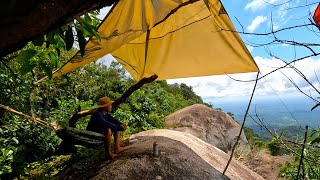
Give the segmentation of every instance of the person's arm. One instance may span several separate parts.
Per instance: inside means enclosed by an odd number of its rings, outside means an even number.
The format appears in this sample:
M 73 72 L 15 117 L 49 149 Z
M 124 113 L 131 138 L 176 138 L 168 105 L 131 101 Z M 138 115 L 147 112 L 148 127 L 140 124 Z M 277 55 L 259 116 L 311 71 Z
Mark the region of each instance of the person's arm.
M 110 122 L 114 124 L 119 125 L 124 124 L 121 122 L 110 114 L 111 113 L 107 113 L 106 115 L 106 119 L 107 117 L 109 121 L 110 119 Z
M 127 129 L 127 125 L 124 123 L 120 122 L 117 118 L 114 117 L 109 113 L 107 114 L 106 115 L 107 120 L 114 124 L 121 126 L 121 129 L 122 127 L 125 131 Z
M 105 127 L 119 131 L 123 131 L 125 129 L 120 126 L 121 125 L 111 123 L 110 121 L 109 123 L 101 113 L 96 113 L 95 115 L 98 121 L 101 126 Z

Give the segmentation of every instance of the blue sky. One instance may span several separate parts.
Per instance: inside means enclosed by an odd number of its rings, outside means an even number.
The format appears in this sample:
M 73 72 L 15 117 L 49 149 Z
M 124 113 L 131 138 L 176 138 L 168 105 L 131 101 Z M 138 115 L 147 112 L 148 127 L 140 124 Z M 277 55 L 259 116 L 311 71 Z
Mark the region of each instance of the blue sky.
M 287 27 L 308 23 L 317 5 L 318 0 L 229 0 L 221 0 L 231 19 L 237 30 L 242 31 L 241 25 L 245 32 L 258 33 L 263 33 L 270 32 L 273 23 L 273 29 L 276 30 Z M 214 76 L 168 80 L 169 83 L 185 83 L 193 87 L 194 91 L 203 98 L 210 102 L 216 99 L 247 99 L 251 93 L 254 84 L 251 82 L 247 83 L 235 81 L 225 75 Z M 303 47 L 296 47 L 285 44 L 272 44 L 267 46 L 255 47 L 251 44 L 261 44 L 269 42 L 274 39 L 266 36 L 242 35 L 241 36 L 259 67 L 262 74 L 266 74 L 275 68 L 285 64 L 278 59 L 270 56 L 269 52 L 278 57 L 288 62 L 311 54 L 311 51 Z M 315 94 L 299 75 L 290 69 L 283 69 L 258 82 L 256 96 L 263 97 L 275 97 L 276 95 L 290 97 L 302 96 L 289 80 L 282 74 L 285 74 L 296 83 L 304 91 L 318 97 L 320 94 Z M 320 38 L 319 30 L 313 29 L 315 33 L 304 27 L 286 31 L 276 34 L 277 38 L 281 40 L 293 40 L 302 43 L 318 43 Z M 315 87 L 320 88 L 319 82 L 317 80 L 315 72 L 320 72 L 320 57 L 311 57 L 294 64 L 300 70 L 314 83 Z M 251 80 L 255 78 L 256 73 L 247 73 L 243 74 L 237 74 L 231 75 L 233 78 L 243 80 Z M 110 8 L 101 9 L 101 19 L 105 15 Z M 306 7 L 294 8 L 307 4 L 313 4 Z M 313 48 L 316 52 L 320 52 L 320 48 Z M 103 58 L 110 61 L 110 56 Z M 236 17 L 241 24 L 237 23 Z M 271 24 L 271 15 L 273 20 Z
M 246 32 L 260 33 L 271 32 L 271 15 L 273 18 L 273 28 L 276 30 L 286 27 L 308 23 L 310 23 L 309 18 L 313 19 L 309 14 L 309 12 L 313 13 L 317 5 L 315 2 L 320 2 L 316 0 L 310 1 L 294 0 L 292 1 L 284 0 L 221 0 L 238 31 L 241 31 L 241 27 L 234 17 L 236 17 L 243 26 Z M 317 42 L 320 38 L 313 33 L 310 32 L 307 28 L 303 27 L 277 34 L 277 38 L 284 40 L 294 40 L 300 42 Z M 294 59 L 294 50 L 292 46 L 276 45 L 272 45 L 267 47 L 272 52 L 279 57 L 285 60 L 290 61 Z M 242 35 L 243 41 L 250 45 L 250 42 L 261 43 L 269 42 L 273 38 L 267 38 L 262 36 Z M 251 52 L 253 57 L 258 56 L 265 58 L 269 58 L 265 48 L 254 48 Z M 298 57 L 302 57 L 310 53 L 304 48 L 296 48 Z M 305 5 L 307 3 L 313 5 L 297 8 L 294 7 Z M 280 5 L 278 4 L 284 4 L 279 6 L 273 6 L 269 4 Z
M 303 1 L 295 0 L 291 1 L 285 0 L 221 0 L 237 30 L 242 32 L 242 26 L 245 32 L 258 33 L 265 33 L 271 31 L 272 23 L 274 30 L 292 26 L 310 23 L 308 17 L 312 19 L 312 15 L 317 5 L 316 1 Z M 253 47 L 252 44 L 261 44 L 268 43 L 274 39 L 266 36 L 246 35 L 241 36 L 259 67 L 262 74 L 266 74 L 275 68 L 285 64 L 279 60 L 270 56 L 270 52 L 274 55 L 288 62 L 311 54 L 311 51 L 303 47 L 296 47 L 286 44 L 275 44 L 259 47 Z M 201 96 L 208 101 L 213 101 L 220 98 L 225 100 L 232 99 L 248 99 L 254 84 L 250 83 L 237 82 L 226 76 L 210 76 L 212 77 L 193 78 L 174 80 L 169 80 L 168 83 L 182 82 L 192 86 L 197 94 Z M 284 97 L 295 97 L 302 95 L 283 74 L 284 73 L 301 87 L 302 91 L 316 95 L 302 79 L 299 75 L 290 69 L 283 69 L 258 82 L 256 96 L 263 98 L 268 97 L 273 98 L 278 95 Z M 304 27 L 286 31 L 276 34 L 277 38 L 283 40 L 293 40 L 302 43 L 318 43 L 320 39 L 320 34 L 315 33 Z M 314 72 L 320 72 L 320 64 L 319 57 L 312 57 L 296 63 L 295 66 L 305 74 L 313 83 L 316 87 L 320 87 Z M 255 78 L 255 74 L 251 73 L 231 75 L 233 78 L 241 80 L 249 80 Z M 307 4 L 313 4 L 309 6 L 298 8 L 293 8 Z M 313 49 L 317 52 L 320 52 L 318 47 Z M 270 3 L 276 5 L 280 6 L 269 5 Z M 271 24 L 271 15 L 273 20 Z M 313 29 L 318 32 L 320 30 L 315 29 Z

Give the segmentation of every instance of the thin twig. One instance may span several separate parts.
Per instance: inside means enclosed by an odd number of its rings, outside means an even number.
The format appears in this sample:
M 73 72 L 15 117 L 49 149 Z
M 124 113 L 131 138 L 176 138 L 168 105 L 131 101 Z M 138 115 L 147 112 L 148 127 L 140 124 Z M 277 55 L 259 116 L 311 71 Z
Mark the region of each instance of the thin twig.
M 302 162 L 302 161 L 304 157 L 304 150 L 307 137 L 308 127 L 309 126 L 306 126 L 304 139 L 304 143 L 303 143 L 301 155 L 298 169 L 297 178 L 298 180 L 299 178 L 300 169 Z
M 298 28 L 300 28 L 308 26 L 315 26 L 314 23 L 308 23 L 310 24 L 297 25 L 284 28 L 280 29 L 279 29 L 275 31 L 264 33 L 258 33 L 242 32 L 238 31 L 229 29 L 225 29 L 221 27 L 218 25 L 220 27 L 220 31 L 219 29 L 218 32 L 221 31 L 233 32 L 236 33 L 248 35 L 252 35 L 263 36 L 270 35 L 281 32 L 287 30 Z
M 280 138 L 284 141 L 291 144 L 298 146 L 302 146 L 304 144 L 301 142 L 297 142 L 287 139 L 283 137 L 280 137 L 272 132 L 264 123 L 263 121 L 256 112 L 256 115 L 255 115 L 260 122 L 260 123 L 255 120 L 249 113 L 248 115 L 254 122 L 262 128 L 264 128 L 266 131 L 267 132 L 273 137 L 277 139 L 281 139 Z M 320 146 L 318 145 L 313 145 L 309 144 L 310 147 L 320 149 Z M 272 128 L 269 124 L 268 125 Z M 274 129 L 273 131 L 275 131 Z
M 3 60 L 1 57 L 0 61 L 12 74 L 14 77 L 20 80 L 21 83 L 22 81 L 22 79 L 16 74 L 14 72 Z
M 249 112 L 250 107 L 253 97 L 256 87 L 258 80 L 259 72 L 258 72 L 256 77 L 256 81 L 253 89 L 249 103 L 247 107 L 247 109 L 241 126 L 239 134 L 237 137 L 237 138 L 232 148 L 232 150 L 230 156 L 230 157 L 226 166 L 223 172 L 223 176 L 224 175 L 231 161 L 235 150 L 239 140 L 242 132 L 243 130 L 247 115 L 248 115 L 248 110 Z
M 313 54 L 311 55 L 305 56 L 294 60 L 290 62 L 283 66 L 277 68 L 271 71 L 260 77 L 259 77 L 258 81 L 259 80 L 266 77 L 267 76 L 281 69 L 286 68 L 287 68 L 287 66 L 293 63 L 303 60 L 307 58 L 316 56 L 320 55 L 320 53 L 316 53 L 314 56 Z M 231 77 L 230 75 L 226 74 L 224 75 L 226 75 L 230 78 L 235 81 L 242 82 L 252 82 L 256 80 L 239 80 Z

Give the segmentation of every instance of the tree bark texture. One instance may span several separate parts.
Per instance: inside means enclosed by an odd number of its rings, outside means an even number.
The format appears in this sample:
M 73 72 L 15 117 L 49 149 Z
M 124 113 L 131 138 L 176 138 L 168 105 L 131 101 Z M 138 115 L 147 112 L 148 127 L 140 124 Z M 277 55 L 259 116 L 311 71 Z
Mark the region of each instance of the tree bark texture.
M 122 103 L 134 92 L 143 86 L 144 84 L 153 82 L 154 81 L 159 77 L 156 75 L 152 75 L 154 76 L 149 76 L 151 77 L 141 79 L 141 80 L 132 86 L 124 93 L 123 94 L 119 99 L 115 100 L 116 101 L 112 103 L 112 108 L 115 109 Z
M 45 34 L 67 23 L 91 10 L 101 9 L 106 6 L 110 6 L 118 0 L 67 0 L 27 0 L 29 1 L 21 0 L 6 0 L 1 2 L 0 11 L 0 49 L 0 57 L 4 56 L 20 49 L 28 42 L 35 38 Z

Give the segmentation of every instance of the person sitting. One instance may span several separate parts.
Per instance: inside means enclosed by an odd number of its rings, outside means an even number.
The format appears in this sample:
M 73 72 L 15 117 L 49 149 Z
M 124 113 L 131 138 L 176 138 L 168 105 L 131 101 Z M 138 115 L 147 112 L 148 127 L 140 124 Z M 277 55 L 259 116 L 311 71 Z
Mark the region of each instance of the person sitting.
M 113 102 L 110 98 L 106 97 L 103 97 L 99 99 L 99 107 L 97 111 L 92 114 L 89 122 L 87 126 L 87 130 L 89 131 L 93 131 L 105 135 L 105 144 L 104 142 L 105 150 L 105 158 L 108 159 L 114 159 L 116 155 L 122 151 L 128 149 L 125 147 L 121 147 L 120 144 L 120 133 L 121 131 L 125 131 L 127 127 L 125 123 L 122 123 L 112 116 L 110 113 L 112 110 L 112 102 Z M 114 136 L 114 153 L 111 152 L 111 140 L 112 142 L 111 136 L 113 132 Z

